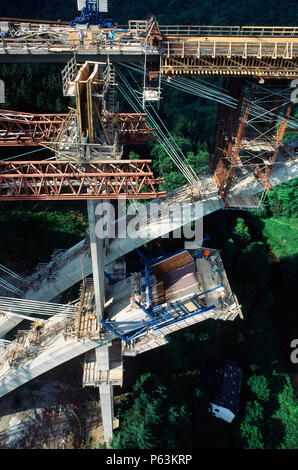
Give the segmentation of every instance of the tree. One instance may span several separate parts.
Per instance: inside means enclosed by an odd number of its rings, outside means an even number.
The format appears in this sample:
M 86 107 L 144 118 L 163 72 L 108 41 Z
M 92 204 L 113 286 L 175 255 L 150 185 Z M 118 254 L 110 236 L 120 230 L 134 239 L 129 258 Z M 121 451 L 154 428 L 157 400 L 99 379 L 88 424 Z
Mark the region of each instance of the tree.
M 237 271 L 240 277 L 240 279 L 258 287 L 259 289 L 263 289 L 267 286 L 269 279 L 269 274 L 270 272 L 268 254 L 267 249 L 265 244 L 261 242 L 253 242 L 244 249 L 239 257 L 237 265 Z
M 243 218 L 237 218 L 235 228 L 234 226 L 233 234 L 233 238 L 238 245 L 239 243 L 239 246 L 244 248 L 245 247 L 251 242 L 251 236 L 248 228 Z
M 246 406 L 245 412 L 244 419 L 240 426 L 240 433 L 245 442 L 245 448 L 252 449 L 263 449 L 264 445 L 260 429 L 260 424 L 263 418 L 263 409 L 257 400 L 253 402 L 248 402 Z
M 298 178 L 296 178 L 291 180 L 276 187 L 272 190 L 267 193 L 268 202 L 270 210 L 273 216 L 292 217 L 297 217 L 297 211 L 298 189 Z
M 268 386 L 268 382 L 266 378 L 262 375 L 258 375 L 254 374 L 248 379 L 247 383 L 250 387 L 252 391 L 256 394 L 258 400 L 266 402 L 269 400 L 270 394 L 270 390 Z
M 129 407 L 124 413 L 122 419 L 122 424 L 121 429 L 112 441 L 111 448 L 135 449 L 133 448 L 146 449 L 156 448 L 159 444 L 158 431 L 159 426 L 162 422 L 162 406 L 166 397 L 164 387 L 158 385 L 156 378 L 147 373 L 141 376 L 133 388 L 132 402 Z

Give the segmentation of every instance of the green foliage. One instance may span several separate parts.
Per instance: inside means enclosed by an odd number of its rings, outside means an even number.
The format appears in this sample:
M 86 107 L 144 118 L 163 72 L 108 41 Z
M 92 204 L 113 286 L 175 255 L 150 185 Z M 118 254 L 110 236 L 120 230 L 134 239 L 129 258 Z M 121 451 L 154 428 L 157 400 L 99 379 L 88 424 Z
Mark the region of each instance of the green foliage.
M 1 210 L 0 215 L 0 240 L 1 246 L 5 246 L 5 256 L 23 263 L 29 269 L 34 267 L 40 262 L 44 262 L 49 260 L 54 249 L 59 248 L 68 248 L 84 237 L 87 227 L 87 218 L 83 211 L 78 209 L 72 210 L 41 211 L 30 209 L 11 209 L 6 208 Z
M 275 415 L 276 418 L 280 419 L 286 429 L 284 442 L 282 443 L 281 448 L 290 449 L 298 449 L 298 399 L 294 397 L 293 391 L 291 385 L 287 382 L 284 386 L 283 390 L 278 395 L 279 408 Z
M 257 400 L 253 402 L 248 402 L 246 406 L 245 414 L 245 418 L 240 426 L 240 430 L 241 436 L 246 442 L 244 447 L 250 449 L 263 449 L 264 447 L 262 436 L 260 431 L 259 426 L 263 418 L 263 409 Z
M 262 437 L 259 428 L 255 425 L 248 423 L 245 421 L 240 425 L 241 433 L 242 438 L 245 439 L 246 443 L 243 448 L 252 449 L 264 449 L 264 445 L 262 441 Z
M 187 181 L 181 172 L 177 170 L 177 166 L 159 143 L 155 143 L 150 154 L 153 160 L 153 167 L 159 176 L 165 178 L 165 183 L 161 184 L 161 188 L 167 190 L 167 191 L 172 190 L 187 183 Z M 204 145 L 198 144 L 194 146 L 191 142 L 190 138 L 183 138 L 179 136 L 174 136 L 175 140 L 187 158 L 185 161 L 186 165 L 192 167 L 196 174 L 200 174 L 206 172 L 207 170 L 208 153 L 206 144 Z M 196 150 L 196 154 L 193 150 L 194 147 Z
M 87 450 L 88 448 L 88 451 L 91 447 L 91 437 L 89 434 L 84 445 L 84 449 Z
M 152 390 L 148 393 L 149 382 L 152 382 L 152 378 L 149 373 L 141 376 L 139 380 L 133 388 L 134 397 L 131 406 L 123 415 L 123 423 L 120 431 L 116 437 L 112 440 L 112 448 L 119 448 L 130 449 L 134 448 L 145 449 L 150 449 L 158 446 L 157 430 L 162 421 L 160 415 L 165 399 L 165 389 L 160 387 L 153 378 Z
M 239 256 L 237 268 L 239 276 L 245 281 L 246 281 L 252 285 L 256 285 L 260 288 L 266 288 L 269 278 L 269 262 L 267 249 L 264 243 L 258 241 L 252 243 L 245 248 Z
M 241 247 L 245 247 L 249 244 L 251 240 L 251 236 L 248 228 L 243 218 L 237 218 L 235 227 L 233 231 L 233 238 L 237 244 Z
M 195 0 L 191 0 L 186 4 L 181 0 L 171 0 L 171 2 L 161 2 L 157 0 L 146 0 L 137 3 L 132 0 L 121 2 L 117 0 L 110 0 L 108 17 L 116 18 L 119 24 L 124 24 L 130 19 L 145 19 L 150 13 L 154 13 L 162 24 L 180 24 L 253 25 L 257 23 L 261 25 L 295 25 L 296 11 L 296 2 L 292 0 L 281 0 L 273 5 L 269 0 L 263 1 L 261 10 L 256 0 L 248 0 L 239 4 L 239 0 L 215 0 L 208 2 L 199 3 Z M 58 0 L 54 0 L 43 2 L 14 0 L 16 1 L 6 3 L 3 9 L 3 16 L 25 18 L 56 19 L 69 20 L 79 15 L 76 9 L 76 0 L 66 0 L 62 2 Z
M 263 234 L 267 240 L 270 247 L 275 256 L 280 260 L 285 257 L 292 256 L 298 253 L 298 219 L 296 218 L 274 217 L 276 218 L 268 218 L 263 220 L 264 226 Z
M 268 382 L 266 378 L 262 375 L 258 375 L 254 374 L 248 379 L 247 383 L 250 387 L 252 391 L 256 394 L 258 400 L 266 402 L 269 400 L 270 394 L 270 390 L 268 387 Z
M 272 190 L 267 193 L 268 204 L 271 212 L 274 217 L 297 217 L 298 184 L 298 178 L 296 178 L 291 180 L 286 183 L 279 185 Z
M 6 85 L 6 101 L 2 108 L 33 113 L 68 113 L 68 108 L 71 104 L 70 99 L 62 96 L 62 86 L 61 75 L 62 65 L 32 64 L 0 64 L 0 76 Z

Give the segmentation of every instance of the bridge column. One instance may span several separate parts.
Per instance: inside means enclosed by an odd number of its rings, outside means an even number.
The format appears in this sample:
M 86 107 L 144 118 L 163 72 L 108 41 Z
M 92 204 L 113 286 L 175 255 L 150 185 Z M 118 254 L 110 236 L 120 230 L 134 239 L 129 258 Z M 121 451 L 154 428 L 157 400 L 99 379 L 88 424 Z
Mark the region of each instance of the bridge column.
M 105 240 L 96 236 L 96 220 L 95 213 L 97 205 L 99 202 L 95 200 L 88 200 L 87 202 L 90 240 L 91 258 L 92 262 L 93 280 L 96 307 L 98 318 L 98 320 L 102 319 L 104 314 L 105 293 L 104 270 Z M 101 407 L 102 419 L 104 434 L 104 440 L 106 443 L 112 438 L 113 430 L 113 387 L 109 382 L 109 372 L 110 368 L 109 353 L 109 346 L 108 343 L 97 348 L 95 350 L 97 366 L 102 376 L 106 378 L 99 386 L 99 391 Z
M 103 318 L 105 289 L 104 284 L 104 240 L 97 237 L 95 232 L 96 224 L 95 210 L 96 210 L 97 201 L 93 200 L 88 200 L 87 202 L 89 226 L 91 255 L 93 276 L 93 280 L 95 296 L 96 307 L 98 319 L 102 319 Z
M 107 378 L 99 385 L 99 391 L 101 407 L 103 429 L 104 431 L 104 440 L 107 444 L 112 437 L 113 433 L 113 387 L 109 381 L 109 371 L 110 367 L 109 354 L 109 348 L 108 343 L 107 345 L 100 347 L 95 350 L 96 355 L 97 365 L 103 378 Z
M 101 409 L 102 413 L 102 418 L 104 433 L 104 440 L 107 444 L 112 437 L 113 433 L 113 416 L 114 412 L 113 407 L 113 386 L 108 382 L 104 384 L 101 384 L 99 388 L 100 396 Z

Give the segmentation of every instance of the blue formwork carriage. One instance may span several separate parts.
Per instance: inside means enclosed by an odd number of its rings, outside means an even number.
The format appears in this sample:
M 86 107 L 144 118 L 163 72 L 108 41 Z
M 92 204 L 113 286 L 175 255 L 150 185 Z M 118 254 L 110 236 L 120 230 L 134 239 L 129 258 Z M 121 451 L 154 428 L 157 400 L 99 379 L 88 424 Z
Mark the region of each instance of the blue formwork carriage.
M 150 282 L 150 278 L 151 266 L 157 263 L 167 259 L 182 252 L 186 251 L 185 249 L 166 255 L 163 250 L 162 255 L 158 258 L 148 259 L 139 249 L 135 248 L 136 252 L 143 261 L 145 268 L 146 296 L 146 303 L 145 305 L 147 309 L 150 309 L 152 305 L 151 291 Z M 205 241 L 210 240 L 210 237 L 207 233 L 204 238 L 198 242 L 196 242 L 196 245 Z M 200 253 L 196 255 L 193 255 L 193 260 L 203 255 Z
M 165 305 L 161 305 L 148 309 L 146 308 L 136 301 L 135 303 L 146 315 L 149 320 L 120 322 L 109 320 L 100 320 L 101 324 L 107 329 L 123 340 L 127 344 L 149 331 L 156 331 L 171 325 L 181 323 L 181 327 L 185 320 L 208 311 L 215 309 L 215 305 L 205 306 L 200 302 L 200 297 L 210 292 L 223 287 L 223 285 L 218 285 L 218 286 L 185 299 L 174 302 L 170 302 Z M 190 305 L 192 305 L 193 309 L 189 309 Z

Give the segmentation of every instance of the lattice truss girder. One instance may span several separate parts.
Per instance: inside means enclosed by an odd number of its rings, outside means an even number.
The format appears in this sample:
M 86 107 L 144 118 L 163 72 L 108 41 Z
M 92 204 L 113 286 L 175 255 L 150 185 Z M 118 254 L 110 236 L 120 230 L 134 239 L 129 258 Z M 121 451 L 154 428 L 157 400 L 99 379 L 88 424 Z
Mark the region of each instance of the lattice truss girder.
M 119 127 L 120 141 L 121 144 L 143 144 L 150 140 L 156 140 L 155 129 L 150 128 L 146 120 L 146 113 L 141 114 L 133 113 L 129 114 L 119 113 L 119 121 L 120 129 Z
M 76 120 L 76 114 L 50 114 L 38 115 L 14 111 L 0 110 L 0 146 L 36 146 L 44 143 L 63 142 L 66 133 Z M 146 114 L 126 113 L 120 113 L 115 116 L 119 124 L 120 144 L 143 144 L 150 140 L 156 140 L 155 129 L 150 128 L 146 120 Z
M 47 142 L 55 140 L 58 136 L 61 129 L 68 115 L 66 114 L 34 114 L 14 111 L 0 110 L 0 145 L 38 145 L 42 142 Z
M 219 108 L 216 127 L 215 142 L 210 163 L 216 182 L 225 199 L 234 181 L 235 181 L 251 172 L 261 179 L 266 189 L 271 189 L 269 180 L 273 164 L 275 164 L 289 120 L 294 128 L 298 128 L 298 121 L 291 117 L 292 106 L 291 97 L 291 90 L 287 84 L 275 84 L 263 86 L 252 83 L 242 82 L 242 91 L 230 89 L 237 95 L 238 103 L 237 109 L 227 111 L 224 106 Z
M 120 197 L 132 199 L 148 199 L 165 196 L 165 192 L 159 192 L 155 186 L 164 181 L 160 179 L 155 179 L 150 168 L 150 160 L 119 161 L 105 160 L 95 163 L 75 164 L 68 161 L 0 162 L 0 200 L 4 201 L 17 200 L 40 200 L 99 199 L 114 199 Z

